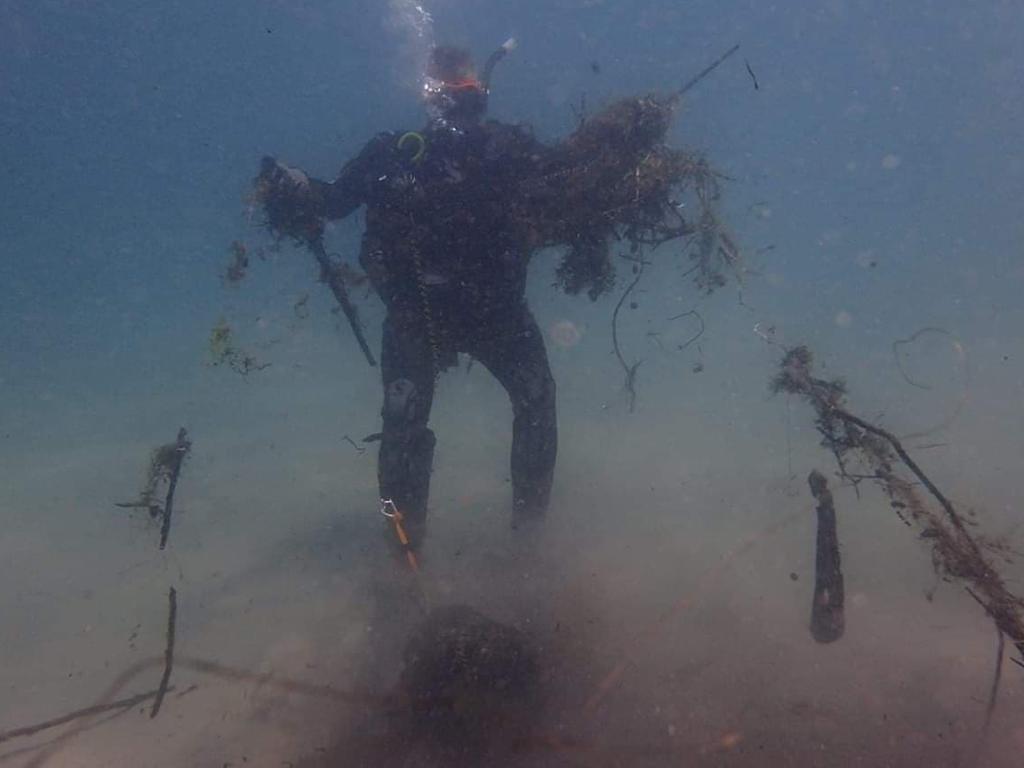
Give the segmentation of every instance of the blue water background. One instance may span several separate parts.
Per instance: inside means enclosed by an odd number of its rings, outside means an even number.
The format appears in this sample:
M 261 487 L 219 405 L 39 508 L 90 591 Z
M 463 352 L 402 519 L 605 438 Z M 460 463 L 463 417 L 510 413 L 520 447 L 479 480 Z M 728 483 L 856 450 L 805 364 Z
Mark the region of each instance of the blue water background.
M 618 496 L 616 486 L 676 485 L 657 468 L 712 457 L 724 468 L 706 494 L 721 504 L 698 512 L 732 519 L 728 455 L 768 476 L 808 471 L 807 455 L 828 468 L 805 412 L 766 391 L 780 348 L 764 343 L 754 326 L 786 344 L 809 342 L 833 374 L 848 377 L 860 411 L 903 432 L 931 427 L 954 411 L 968 382 L 970 404 L 957 423 L 957 459 L 927 454 L 967 501 L 982 497 L 1004 530 L 1017 515 L 1012 477 L 1022 458 L 1024 329 L 1024 157 L 1020 139 L 1024 122 L 1024 5 L 1018 2 L 717 2 L 562 0 L 441 0 L 431 4 L 436 39 L 469 45 L 481 60 L 511 34 L 520 45 L 496 70 L 491 112 L 500 119 L 530 123 L 545 141 L 570 132 L 582 96 L 591 112 L 617 96 L 673 89 L 738 41 L 742 49 L 691 93 L 671 133 L 671 143 L 703 152 L 724 175 L 722 213 L 750 262 L 741 293 L 734 284 L 705 299 L 680 274 L 683 264 L 667 253 L 638 291 L 638 310 L 624 312 L 622 331 L 628 360 L 641 359 L 638 414 L 628 416 L 607 323 L 615 298 L 560 297 L 550 286 L 553 256 L 539 256 L 529 290 L 542 327 L 566 318 L 586 331 L 578 348 L 551 351 L 559 382 L 563 461 L 556 490 L 560 504 Z M 8 508 L 17 509 L 18 531 L 43 524 L 56 549 L 22 553 L 28 568 L 78 574 L 57 560 L 90 554 L 102 572 L 101 545 L 118 523 L 107 503 L 133 488 L 147 451 L 187 423 L 197 444 L 187 496 L 210 492 L 218 503 L 207 530 L 184 520 L 174 534 L 180 546 L 248 546 L 249 520 L 288 515 L 314 491 L 278 485 L 280 508 L 260 509 L 245 487 L 323 464 L 323 517 L 338 493 L 328 473 L 352 456 L 339 434 L 361 435 L 377 429 L 378 386 L 303 253 L 287 249 L 254 261 L 245 282 L 228 287 L 222 279 L 232 240 L 244 241 L 257 254 L 270 240 L 244 217 L 244 195 L 265 153 L 327 179 L 378 130 L 418 127 L 416 42 L 379 1 L 195 1 L 3 0 L 0 4 L 0 440 Z M 460 418 L 456 393 L 474 394 L 450 374 L 438 409 L 462 429 L 442 435 L 437 504 L 468 487 L 501 483 L 509 426 L 493 386 Z M 224 317 L 245 347 L 274 367 L 245 378 L 209 365 L 209 331 Z M 45 629 L 37 623 L 49 602 L 10 587 L 5 639 L 27 657 Z M 645 334 L 652 329 L 682 341 L 690 334 L 665 320 L 696 306 L 708 325 L 700 349 L 663 353 Z M 893 365 L 891 343 L 929 326 L 953 335 L 927 337 L 909 364 L 930 390 L 908 387 Z M 358 215 L 330 230 L 331 249 L 354 256 L 361 225 Z M 50 695 L 35 702 L 35 715 L 52 715 L 66 683 L 58 662 Z M 372 512 L 373 472 L 369 455 L 358 468 L 359 492 Z M 381 308 L 371 299 L 361 304 L 373 347 L 378 344 Z M 485 479 L 458 475 L 451 467 L 472 463 L 479 443 Z M 611 419 L 606 444 L 572 440 Z M 670 435 L 658 429 L 689 420 L 712 428 Z M 308 291 L 310 315 L 296 319 L 292 306 Z M 910 585 L 928 585 L 925 555 Z M 81 458 L 96 445 L 104 451 L 94 465 Z M 98 672 L 78 701 L 106 679 Z M 970 366 L 948 343 L 961 342 Z

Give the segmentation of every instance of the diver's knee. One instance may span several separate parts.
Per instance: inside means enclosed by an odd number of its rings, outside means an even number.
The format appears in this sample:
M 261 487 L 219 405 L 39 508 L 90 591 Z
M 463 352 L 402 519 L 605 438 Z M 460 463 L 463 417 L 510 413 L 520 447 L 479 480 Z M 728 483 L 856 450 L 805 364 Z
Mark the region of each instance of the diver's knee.
M 427 414 L 423 413 L 423 396 L 418 386 L 411 379 L 399 378 L 385 385 L 384 400 L 382 411 L 385 426 L 415 423 L 419 421 L 425 422 Z
M 512 397 L 514 408 L 519 412 L 539 413 L 554 410 L 556 398 L 556 382 L 548 369 L 531 371 L 525 379 L 516 397 Z

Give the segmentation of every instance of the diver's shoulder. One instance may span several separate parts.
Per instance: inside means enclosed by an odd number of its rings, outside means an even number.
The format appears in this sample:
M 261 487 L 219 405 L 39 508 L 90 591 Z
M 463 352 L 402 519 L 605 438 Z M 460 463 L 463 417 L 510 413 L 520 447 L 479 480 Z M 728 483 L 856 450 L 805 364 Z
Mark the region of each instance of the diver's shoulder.
M 402 130 L 386 130 L 378 133 L 365 143 L 358 156 L 360 163 L 375 166 L 381 163 L 387 163 L 392 161 L 401 148 L 406 137 L 417 137 L 422 141 L 422 136 L 418 131 Z
M 526 123 L 516 122 L 506 122 L 493 119 L 487 119 L 482 124 L 483 129 L 489 133 L 502 135 L 518 135 L 532 138 L 534 135 L 533 127 Z
M 376 133 L 364 146 L 364 151 L 380 150 L 392 148 L 399 139 L 409 131 L 403 130 L 386 130 Z
M 531 125 L 524 123 L 510 123 L 493 120 L 487 120 L 481 125 L 488 138 L 488 143 L 493 147 L 497 147 L 504 153 L 533 153 L 539 151 L 542 147 L 541 143 L 536 137 Z

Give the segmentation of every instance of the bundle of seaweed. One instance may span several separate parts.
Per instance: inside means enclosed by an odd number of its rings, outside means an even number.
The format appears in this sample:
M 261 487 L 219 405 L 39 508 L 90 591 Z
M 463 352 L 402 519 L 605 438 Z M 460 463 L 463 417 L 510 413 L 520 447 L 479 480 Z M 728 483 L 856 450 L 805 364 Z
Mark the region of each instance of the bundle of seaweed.
M 254 180 L 252 189 L 247 198 L 247 204 L 252 208 L 262 209 L 266 226 L 278 239 L 287 235 L 301 245 L 318 241 L 322 238 L 324 227 L 321 201 L 313 199 L 317 194 L 315 190 L 295 182 L 282 184 L 281 175 L 290 173 L 277 164 L 275 158 L 263 156 L 260 173 Z
M 117 507 L 133 509 L 137 508 L 146 509 L 151 519 L 161 519 L 160 549 L 164 549 L 168 539 L 173 511 L 174 498 L 183 463 L 191 449 L 191 442 L 188 438 L 186 429 L 182 426 L 179 430 L 175 441 L 160 446 L 152 451 L 144 485 L 136 501 L 115 503 Z M 163 503 L 157 498 L 161 488 L 165 489 Z
M 586 120 L 552 152 L 552 161 L 542 176 L 528 183 L 545 203 L 536 223 L 545 245 L 567 247 L 557 271 L 557 285 L 570 295 L 585 291 L 594 300 L 613 286 L 615 270 L 609 252 L 613 242 L 625 243 L 634 255 L 644 246 L 656 247 L 672 240 L 684 239 L 700 289 L 709 292 L 726 283 L 725 269 L 738 270 L 738 252 L 722 226 L 714 209 L 719 196 L 718 175 L 700 155 L 666 146 L 665 141 L 678 101 L 677 96 L 650 95 L 620 99 Z M 688 217 L 682 212 L 691 201 L 696 213 Z
M 842 476 L 856 483 L 847 467 L 851 460 L 861 461 L 868 469 L 867 477 L 874 480 L 888 497 L 894 510 L 906 524 L 917 528 L 922 540 L 930 542 L 933 566 L 944 580 L 967 582 L 966 590 L 982 605 L 1001 635 L 1007 636 L 1024 659 L 1024 599 L 1012 593 L 989 558 L 991 554 L 1005 555 L 1005 548 L 969 531 L 967 522 L 950 501 L 909 455 L 899 440 L 892 433 L 853 414 L 846 407 L 846 386 L 840 379 L 826 380 L 813 376 L 813 356 L 806 346 L 787 349 L 771 385 L 773 391 L 800 395 L 814 408 L 816 425 L 824 444 L 835 456 Z M 919 486 L 924 488 L 938 506 L 929 503 L 919 490 Z
M 289 237 L 312 252 L 320 268 L 320 278 L 331 290 L 347 319 L 367 362 L 376 367 L 376 361 L 368 345 L 358 312 L 348 293 L 345 265 L 335 263 L 325 249 L 323 239 L 325 222 L 323 216 L 322 184 L 298 184 L 292 170 L 279 165 L 273 157 L 265 156 L 261 162 L 261 171 L 254 181 L 248 200 L 251 206 L 262 207 L 265 217 L 265 226 L 278 239 Z
M 225 319 L 221 318 L 215 326 L 211 329 L 208 341 L 209 364 L 214 367 L 226 365 L 235 372 L 246 377 L 251 371 L 261 371 L 271 366 L 271 363 L 265 363 L 236 346 L 232 329 Z
M 250 258 L 247 245 L 238 240 L 233 240 L 229 248 L 230 260 L 223 275 L 225 282 L 229 284 L 235 284 L 241 281 L 246 275 L 250 262 Z

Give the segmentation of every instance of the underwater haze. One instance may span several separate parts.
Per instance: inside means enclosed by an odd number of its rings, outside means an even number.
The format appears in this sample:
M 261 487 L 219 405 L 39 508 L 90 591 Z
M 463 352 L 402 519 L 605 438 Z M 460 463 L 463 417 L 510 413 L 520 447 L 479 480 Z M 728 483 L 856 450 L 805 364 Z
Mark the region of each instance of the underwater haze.
M 1024 5 L 1017 0 L 764 2 L 724 0 L 217 0 L 0 0 L 0 511 L 0 764 L 14 766 L 532 766 L 1018 766 L 1024 749 L 1024 636 L 1013 636 L 1024 579 L 1020 470 L 1024 463 Z M 249 194 L 265 154 L 328 180 L 378 132 L 421 128 L 424 57 L 434 43 L 466 45 L 480 62 L 511 36 L 518 44 L 495 68 L 489 113 L 554 145 L 615 99 L 674 91 L 738 43 L 740 48 L 684 95 L 666 143 L 702 155 L 720 176 L 719 218 L 743 257 L 713 293 L 696 286 L 679 242 L 635 253 L 615 242 L 616 285 L 596 301 L 554 288 L 558 251 L 533 256 L 527 290 L 558 385 L 559 452 L 551 508 L 537 538 L 510 531 L 512 407 L 497 381 L 466 358 L 439 378 L 430 427 L 437 433 L 427 537 L 416 574 L 395 553 L 393 527 L 379 513 L 374 433 L 381 432 L 381 371 L 368 365 L 307 249 L 272 238 Z M 466 605 L 526 636 L 537 654 L 542 695 L 529 736 L 484 751 L 434 746 L 401 723 L 403 651 L 424 605 Z M 811 636 L 819 516 L 806 478 L 813 469 L 825 474 L 834 497 L 845 595 L 845 632 L 831 643 Z M 804 344 L 813 354 L 815 376 L 845 381 L 846 399 L 816 410 L 813 396 L 770 388 L 786 352 Z M 175 442 L 182 427 L 172 521 L 137 505 L 148 472 L 173 467 L 152 450 Z M 847 455 L 822 432 L 838 407 L 895 438 L 927 483 L 880 437 L 861 431 Z M 985 561 L 992 572 L 942 554 L 946 499 Z M 327 226 L 327 249 L 354 266 L 365 221 L 361 213 Z M 385 308 L 365 286 L 350 286 L 376 355 Z M 633 288 L 635 258 L 648 261 Z

